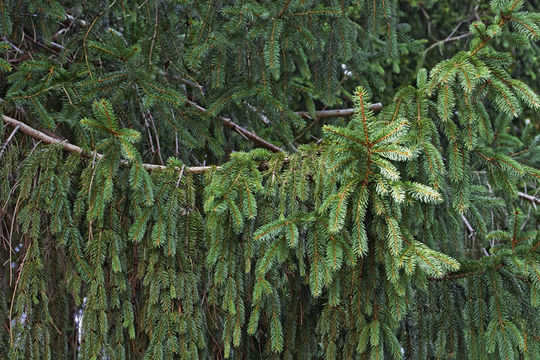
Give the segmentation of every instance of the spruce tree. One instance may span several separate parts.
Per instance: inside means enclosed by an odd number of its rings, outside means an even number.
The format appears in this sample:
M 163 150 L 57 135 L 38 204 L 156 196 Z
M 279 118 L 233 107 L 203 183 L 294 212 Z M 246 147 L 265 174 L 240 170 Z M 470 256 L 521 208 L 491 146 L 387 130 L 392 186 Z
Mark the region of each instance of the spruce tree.
M 0 186 L 0 359 L 424 359 L 540 359 L 540 250 L 539 211 L 540 146 L 537 85 L 540 13 L 534 11 L 537 1 L 507 0 L 478 1 L 471 5 L 448 1 L 430 2 L 306 0 L 302 1 L 84 1 L 0 0 L 1 59 Z M 440 25 L 436 36 L 446 38 L 426 44 L 422 19 Z M 456 22 L 460 8 L 472 12 Z

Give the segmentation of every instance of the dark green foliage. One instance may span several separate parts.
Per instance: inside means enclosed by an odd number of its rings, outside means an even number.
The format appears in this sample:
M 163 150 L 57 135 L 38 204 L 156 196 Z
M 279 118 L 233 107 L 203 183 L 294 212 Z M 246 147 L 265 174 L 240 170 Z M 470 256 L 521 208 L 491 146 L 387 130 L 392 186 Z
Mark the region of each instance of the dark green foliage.
M 435 37 L 414 20 L 418 11 L 434 10 L 430 22 L 450 31 L 457 25 L 447 18 L 457 6 L 454 2 L 342 1 L 292 1 L 262 3 L 247 1 L 112 2 L 0 1 L 2 113 L 41 130 L 49 130 L 82 148 L 68 153 L 64 141 L 49 146 L 38 142 L 40 136 L 0 123 L 0 359 L 207 359 L 211 358 L 356 359 L 536 359 L 540 358 L 540 237 L 537 206 L 540 153 L 537 110 L 540 106 L 536 79 L 529 79 L 537 60 L 540 17 L 531 4 L 516 0 L 478 2 L 463 20 L 471 34 L 424 50 L 421 37 Z M 272 153 L 234 131 L 238 125 L 289 151 Z M 318 109 L 355 107 L 353 118 L 316 119 Z M 379 112 L 369 108 L 374 99 L 385 104 Z M 443 57 L 425 55 L 448 45 Z M 307 110 L 308 118 L 294 113 Z

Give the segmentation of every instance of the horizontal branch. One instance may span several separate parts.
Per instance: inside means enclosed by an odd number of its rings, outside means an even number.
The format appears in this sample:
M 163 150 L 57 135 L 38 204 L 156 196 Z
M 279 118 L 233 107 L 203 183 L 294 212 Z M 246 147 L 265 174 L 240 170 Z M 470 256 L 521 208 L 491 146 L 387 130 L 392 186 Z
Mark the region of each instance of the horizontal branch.
M 66 140 L 58 139 L 44 133 L 20 121 L 5 115 L 2 115 L 2 119 L 6 124 L 16 128 L 23 133 L 33 138 L 48 144 L 60 144 L 66 151 L 79 153 L 87 157 L 93 157 L 93 154 L 86 151 L 82 148 L 76 145 L 70 143 Z M 184 170 L 192 173 L 202 173 L 215 167 L 213 166 L 196 166 L 194 167 L 188 167 Z M 154 164 L 144 163 L 143 167 L 148 170 L 162 170 L 167 168 L 167 166 Z M 540 203 L 540 199 L 522 192 L 518 192 L 518 196 L 521 198 L 526 199 L 534 203 Z M 226 125 L 239 130 L 241 129 L 245 130 L 244 135 L 247 135 L 248 131 L 233 122 L 227 118 L 223 118 Z M 190 102 L 190 105 L 202 112 L 206 112 L 206 110 L 194 102 Z M 97 154 L 95 158 L 101 158 L 102 154 Z M 253 134 L 251 136 L 259 137 L 257 135 Z M 334 112 L 339 110 L 329 110 Z M 352 109 L 343 109 L 348 111 Z
M 280 152 L 284 152 L 284 150 L 277 146 L 272 144 L 246 129 L 233 122 L 230 118 L 224 117 L 220 117 L 224 124 L 226 126 L 238 133 L 260 145 L 262 147 L 277 153 Z M 344 116 L 351 116 L 358 110 L 354 108 L 349 108 L 347 109 L 326 110 L 316 111 L 316 118 L 322 118 Z M 208 110 L 192 101 L 187 100 L 187 103 L 191 106 L 204 113 Z M 369 108 L 373 110 L 378 110 L 382 109 L 382 104 L 380 103 L 371 104 Z M 296 112 L 296 114 L 302 117 L 310 118 L 309 113 L 304 111 Z M 266 119 L 265 123 L 269 122 L 265 115 L 259 114 Z M 252 106 L 250 109 L 253 110 Z
M 63 140 L 54 138 L 22 122 L 8 116 L 2 115 L 3 121 L 9 125 L 16 127 L 18 124 L 20 131 L 34 138 L 42 141 L 48 144 L 53 144 L 60 143 L 65 150 L 82 154 L 86 156 L 91 156 L 80 147 Z M 285 151 L 283 149 L 273 144 L 268 142 L 262 138 L 237 124 L 227 117 L 219 117 L 225 126 L 260 145 L 262 147 L 276 153 Z M 357 109 L 351 108 L 349 109 L 325 110 L 315 112 L 318 118 L 338 116 L 351 116 Z M 200 166 L 198 167 L 191 167 L 186 170 L 192 173 L 200 173 L 213 168 L 208 166 Z M 190 100 L 186 100 L 188 105 L 203 113 L 207 113 L 207 109 Z M 167 166 L 152 164 L 144 164 L 144 168 L 150 170 L 165 169 Z M 379 102 L 370 106 L 371 109 L 380 109 L 383 107 Z M 307 112 L 297 112 L 298 116 L 309 117 Z M 102 155 L 98 153 L 97 157 L 100 158 Z
M 41 141 L 47 144 L 60 144 L 64 150 L 77 153 L 89 158 L 94 156 L 93 154 L 76 145 L 70 143 L 66 140 L 57 139 L 22 122 L 2 114 L 2 119 L 6 124 L 18 129 L 21 132 L 33 138 Z M 216 167 L 210 166 L 199 166 L 195 167 L 186 167 L 184 171 L 187 171 L 191 173 L 201 173 Z M 164 170 L 168 166 L 160 165 L 143 163 L 143 167 L 148 170 Z M 99 159 L 104 156 L 98 153 L 95 157 Z M 125 165 L 130 164 L 126 161 L 122 161 Z

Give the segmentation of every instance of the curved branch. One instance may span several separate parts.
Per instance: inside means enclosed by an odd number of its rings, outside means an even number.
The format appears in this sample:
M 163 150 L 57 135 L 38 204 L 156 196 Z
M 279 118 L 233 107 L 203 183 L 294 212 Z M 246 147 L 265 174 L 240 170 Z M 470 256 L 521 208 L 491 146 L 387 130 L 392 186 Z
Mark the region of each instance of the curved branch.
M 533 204 L 538 203 L 540 204 L 540 199 L 534 196 L 530 195 L 527 194 L 522 192 L 518 192 L 518 196 L 521 198 L 531 201 Z

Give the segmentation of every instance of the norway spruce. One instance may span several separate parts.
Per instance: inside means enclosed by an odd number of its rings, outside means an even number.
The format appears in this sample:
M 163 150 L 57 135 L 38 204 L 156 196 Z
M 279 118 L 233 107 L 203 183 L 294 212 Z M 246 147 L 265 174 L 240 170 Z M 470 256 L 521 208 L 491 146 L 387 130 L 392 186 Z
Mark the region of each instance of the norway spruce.
M 540 235 L 538 218 L 540 165 L 538 71 L 540 20 L 536 1 L 505 0 L 458 2 L 338 1 L 84 1 L 0 1 L 1 60 L 0 197 L 0 359 L 449 359 L 540 359 Z

